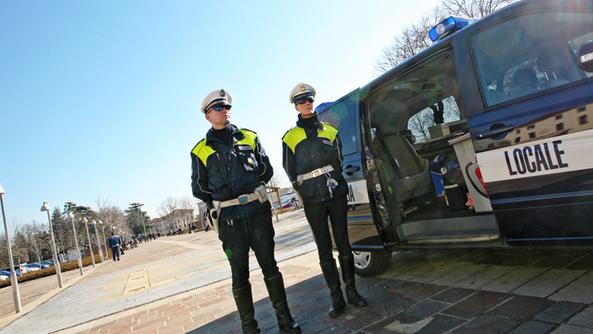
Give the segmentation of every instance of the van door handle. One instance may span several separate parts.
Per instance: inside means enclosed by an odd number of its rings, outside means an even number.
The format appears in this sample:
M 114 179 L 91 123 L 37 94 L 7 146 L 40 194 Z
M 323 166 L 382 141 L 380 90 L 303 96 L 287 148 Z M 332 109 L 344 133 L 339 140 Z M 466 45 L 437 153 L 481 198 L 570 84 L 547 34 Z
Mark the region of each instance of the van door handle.
M 348 175 L 348 176 L 352 176 L 355 172 L 357 172 L 361 169 L 360 166 L 351 165 L 347 165 L 344 169 L 344 173 Z
M 477 134 L 477 139 L 483 139 L 495 137 L 505 134 L 510 131 L 514 130 L 516 128 L 513 126 L 502 126 L 504 127 L 491 128 L 490 130 L 480 133 Z M 497 139 L 501 139 L 503 138 L 499 138 Z

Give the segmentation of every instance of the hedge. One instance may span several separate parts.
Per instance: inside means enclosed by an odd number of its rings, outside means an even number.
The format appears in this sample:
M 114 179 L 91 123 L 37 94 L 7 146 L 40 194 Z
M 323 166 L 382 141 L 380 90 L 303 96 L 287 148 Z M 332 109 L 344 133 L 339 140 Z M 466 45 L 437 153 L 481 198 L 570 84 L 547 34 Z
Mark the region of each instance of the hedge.
M 55 266 L 51 266 L 51 267 L 25 273 L 17 277 L 19 283 L 28 281 L 56 274 Z M 78 260 L 76 260 L 60 263 L 61 267 L 61 272 L 64 272 L 78 269 Z M 83 267 L 88 266 L 92 264 L 92 260 L 90 256 L 82 257 Z M 0 289 L 11 285 L 11 279 L 0 281 Z M 100 264 L 101 260 L 99 254 L 95 252 L 95 262 Z M 112 258 L 108 255 L 105 258 L 105 260 Z

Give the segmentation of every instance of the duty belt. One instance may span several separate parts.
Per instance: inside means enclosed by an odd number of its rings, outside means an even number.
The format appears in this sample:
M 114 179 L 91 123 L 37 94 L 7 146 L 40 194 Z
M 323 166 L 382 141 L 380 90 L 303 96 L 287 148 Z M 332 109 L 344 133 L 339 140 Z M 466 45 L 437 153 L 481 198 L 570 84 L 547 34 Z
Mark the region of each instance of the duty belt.
M 332 172 L 334 170 L 332 166 L 330 165 L 326 165 L 326 166 L 316 169 L 307 173 L 299 174 L 297 177 L 297 181 L 300 185 L 301 184 L 306 180 L 312 179 L 325 174 L 328 173 Z
M 216 208 L 222 208 L 239 205 L 244 205 L 258 200 L 263 203 L 268 200 L 265 186 L 261 186 L 257 188 L 255 192 L 247 194 L 244 194 L 232 199 L 223 201 L 212 201 Z M 261 193 L 258 197 L 258 190 Z

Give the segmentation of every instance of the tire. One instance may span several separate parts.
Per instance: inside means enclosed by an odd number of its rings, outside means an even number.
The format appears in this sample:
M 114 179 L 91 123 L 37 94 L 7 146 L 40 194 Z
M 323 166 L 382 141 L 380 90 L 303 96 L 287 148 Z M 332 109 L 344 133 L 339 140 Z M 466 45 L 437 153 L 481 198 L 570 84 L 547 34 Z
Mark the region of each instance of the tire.
M 360 276 L 365 277 L 370 277 L 378 275 L 382 273 L 390 266 L 392 252 L 388 251 L 365 252 L 361 251 L 353 251 L 354 257 L 355 273 Z

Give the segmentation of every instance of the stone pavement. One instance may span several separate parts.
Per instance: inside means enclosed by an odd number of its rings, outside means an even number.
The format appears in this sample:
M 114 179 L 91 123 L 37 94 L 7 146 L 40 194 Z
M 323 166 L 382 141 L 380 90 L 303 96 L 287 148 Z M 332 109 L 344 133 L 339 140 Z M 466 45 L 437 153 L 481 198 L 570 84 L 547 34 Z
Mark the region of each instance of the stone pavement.
M 335 320 L 327 318 L 328 294 L 318 266 L 317 253 L 313 251 L 280 263 L 280 268 L 285 278 L 290 307 L 305 333 L 539 333 L 593 333 L 593 254 L 589 252 L 571 252 L 559 254 L 542 252 L 480 250 L 443 252 L 431 251 L 411 251 L 394 255 L 391 268 L 378 278 L 359 278 L 359 289 L 371 304 L 367 308 L 357 309 L 350 307 L 345 315 Z M 110 319 L 103 319 L 102 323 L 82 331 L 88 333 L 238 333 L 238 319 L 230 293 L 230 281 L 226 280 L 199 289 L 187 295 Z M 277 333 L 276 323 L 272 307 L 267 297 L 260 272 L 255 271 L 252 276 L 257 318 L 264 333 Z
M 301 212 L 284 216 L 280 223 L 275 224 L 279 267 L 284 276 L 291 311 L 306 333 L 593 333 L 593 253 L 588 251 L 463 250 L 447 251 L 408 251 L 394 254 L 391 268 L 377 278 L 358 278 L 359 289 L 369 302 L 369 307 L 361 309 L 349 307 L 345 315 L 333 321 L 327 317 L 328 293 L 319 269 L 317 255 Z M 228 270 L 217 240 L 209 232 L 161 239 L 136 249 L 116 264 L 106 263 L 73 286 L 3 329 L 6 333 L 48 332 L 79 333 L 238 333 L 238 318 L 232 298 Z M 253 270 L 251 274 L 257 318 L 264 333 L 277 333 L 276 320 L 259 270 Z M 42 326 L 53 317 L 61 318 L 57 326 Z M 84 320 L 75 313 L 85 314 L 91 318 Z M 227 278 L 217 276 L 227 268 Z M 93 309 L 88 304 L 98 303 L 99 307 Z M 66 301 L 76 304 L 74 308 L 68 306 Z M 130 264 L 141 259 L 143 264 Z

